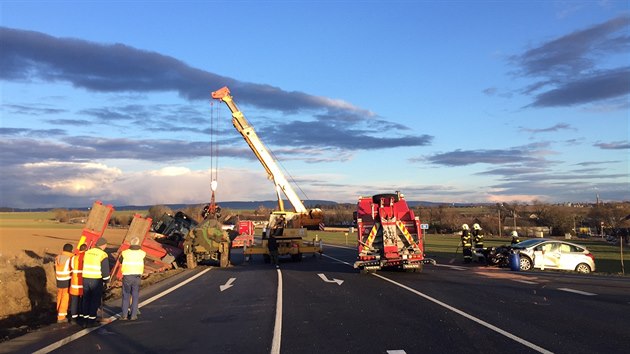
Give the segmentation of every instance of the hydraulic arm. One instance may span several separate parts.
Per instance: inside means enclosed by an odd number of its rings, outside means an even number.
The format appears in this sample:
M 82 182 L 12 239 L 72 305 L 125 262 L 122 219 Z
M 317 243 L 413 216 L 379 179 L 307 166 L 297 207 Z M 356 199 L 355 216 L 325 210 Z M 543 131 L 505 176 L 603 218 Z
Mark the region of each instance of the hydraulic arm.
M 232 114 L 232 122 L 234 126 L 247 143 L 267 172 L 269 179 L 273 181 L 278 199 L 278 203 L 279 211 L 284 212 L 285 210 L 282 196 L 280 192 L 284 194 L 292 205 L 296 213 L 306 213 L 307 210 L 300 199 L 291 186 L 280 169 L 276 162 L 258 136 L 255 130 L 249 123 L 242 112 L 238 108 L 231 95 L 230 91 L 226 86 L 212 93 L 212 98 L 222 100 L 228 107 Z

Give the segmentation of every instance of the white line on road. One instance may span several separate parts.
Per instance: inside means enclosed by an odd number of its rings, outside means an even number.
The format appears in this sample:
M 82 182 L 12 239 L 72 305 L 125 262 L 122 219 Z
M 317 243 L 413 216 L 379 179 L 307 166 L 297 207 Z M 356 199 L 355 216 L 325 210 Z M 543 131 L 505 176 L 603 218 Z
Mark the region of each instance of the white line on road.
M 568 288 L 558 288 L 558 290 L 574 293 L 589 296 L 596 296 L 597 294 L 586 292 L 578 290 L 576 290 Z
M 467 313 L 429 296 L 416 290 L 390 279 L 375 273 L 372 273 L 372 275 L 398 286 L 424 298 L 437 304 L 452 311 L 477 323 L 494 331 L 541 353 L 553 353 L 526 340 L 516 336 L 502 329 L 481 320 Z
M 282 321 L 282 274 L 280 270 L 277 270 L 278 278 L 277 299 L 276 306 L 275 323 L 274 327 L 274 331 L 271 350 L 271 354 L 280 354 L 281 341 Z
M 387 354 L 406 354 L 406 351 L 404 350 L 387 350 Z
M 468 268 L 460 266 L 449 265 L 441 264 L 434 264 L 435 266 L 440 267 L 445 267 L 457 270 L 461 270 L 461 271 L 465 270 L 469 269 Z
M 96 327 L 84 329 L 72 335 L 51 344 L 34 352 L 34 354 L 44 353 L 48 353 L 61 347 L 62 346 L 82 337 L 87 334 L 99 328 L 116 320 L 118 316 L 112 316 L 107 319 L 108 322 Z M 164 291 L 142 302 L 138 306 L 140 308 L 158 299 L 183 286 L 204 274 L 212 268 L 207 268 L 209 269 L 204 270 L 192 277 L 180 283 L 175 286 Z
M 336 261 L 343 264 L 350 266 L 354 266 L 352 264 L 342 260 L 329 256 L 325 254 L 322 254 L 322 256 Z
M 538 284 L 537 282 L 525 280 L 519 279 L 510 279 L 516 282 L 518 282 L 526 284 L 534 285 Z

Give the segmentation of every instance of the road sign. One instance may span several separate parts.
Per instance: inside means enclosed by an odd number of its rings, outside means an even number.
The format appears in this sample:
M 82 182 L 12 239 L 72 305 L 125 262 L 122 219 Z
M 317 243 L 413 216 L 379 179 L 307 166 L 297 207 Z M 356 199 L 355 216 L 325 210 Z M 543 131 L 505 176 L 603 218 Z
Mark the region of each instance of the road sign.
M 420 227 L 421 225 L 421 229 L 426 230 L 430 229 L 429 228 L 429 224 L 421 224 Z

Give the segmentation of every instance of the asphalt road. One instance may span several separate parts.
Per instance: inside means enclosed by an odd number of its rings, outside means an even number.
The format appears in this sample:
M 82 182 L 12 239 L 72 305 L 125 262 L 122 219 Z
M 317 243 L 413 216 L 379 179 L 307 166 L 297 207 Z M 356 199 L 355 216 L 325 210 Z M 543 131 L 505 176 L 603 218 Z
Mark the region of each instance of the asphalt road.
M 355 250 L 329 246 L 322 257 L 305 256 L 302 262 L 282 262 L 279 270 L 257 258 L 246 264 L 238 251 L 232 255 L 235 266 L 227 268 L 202 267 L 181 273 L 141 292 L 142 313 L 138 321 L 115 321 L 86 331 L 72 324 L 56 325 L 1 344 L 0 352 L 115 353 L 395 353 L 626 353 L 630 347 L 630 279 L 612 277 L 575 275 L 555 272 L 514 272 L 504 269 L 444 262 L 434 266 L 426 266 L 422 273 L 380 271 L 375 274 L 359 274 L 351 265 L 355 257 Z M 118 302 L 106 306 L 113 313 L 118 310 Z

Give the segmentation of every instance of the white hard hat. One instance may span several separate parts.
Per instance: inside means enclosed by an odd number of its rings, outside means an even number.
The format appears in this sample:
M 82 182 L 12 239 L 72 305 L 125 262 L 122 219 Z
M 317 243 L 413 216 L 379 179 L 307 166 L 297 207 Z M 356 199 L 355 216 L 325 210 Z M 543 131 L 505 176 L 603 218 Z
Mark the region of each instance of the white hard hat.
M 468 224 L 463 224 L 462 227 L 463 230 L 469 230 L 469 228 Z
M 477 223 L 476 222 L 473 226 L 473 229 L 478 230 L 482 229 L 481 228 L 479 224 Z
M 516 237 L 518 237 L 518 235 L 517 231 L 512 231 L 511 234 L 511 236 Z

